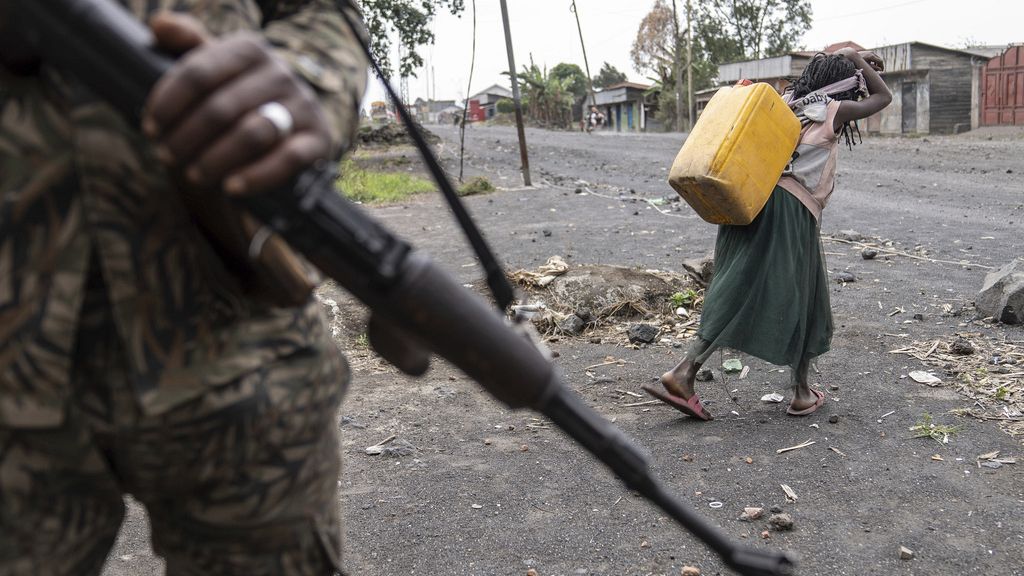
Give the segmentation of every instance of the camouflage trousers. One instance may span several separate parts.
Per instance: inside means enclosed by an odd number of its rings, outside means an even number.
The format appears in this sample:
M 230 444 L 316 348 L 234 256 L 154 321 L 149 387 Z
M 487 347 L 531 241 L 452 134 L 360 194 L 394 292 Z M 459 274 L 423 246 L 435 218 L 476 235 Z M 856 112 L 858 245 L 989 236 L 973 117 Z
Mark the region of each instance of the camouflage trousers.
M 124 518 L 123 494 L 130 493 L 146 506 L 151 520 L 153 549 L 166 560 L 167 575 L 331 575 L 340 571 L 340 533 L 337 485 L 340 464 L 335 415 L 350 374 L 346 363 L 327 335 L 316 340 L 324 346 L 291 354 L 157 417 L 142 414 L 130 386 L 123 347 L 116 335 L 108 306 L 85 306 L 75 355 L 74 396 L 60 428 L 35 430 L 0 428 L 0 575 L 99 575 Z

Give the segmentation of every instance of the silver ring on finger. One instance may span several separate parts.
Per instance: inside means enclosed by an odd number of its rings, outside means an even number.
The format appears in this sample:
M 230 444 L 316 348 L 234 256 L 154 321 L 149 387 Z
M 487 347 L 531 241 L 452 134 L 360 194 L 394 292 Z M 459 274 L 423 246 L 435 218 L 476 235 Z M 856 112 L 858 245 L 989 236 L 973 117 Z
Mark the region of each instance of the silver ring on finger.
M 291 134 L 294 123 L 294 118 L 288 109 L 280 103 L 275 101 L 270 101 L 258 107 L 257 113 L 261 116 L 269 121 L 274 127 L 277 132 L 278 139 L 284 138 Z

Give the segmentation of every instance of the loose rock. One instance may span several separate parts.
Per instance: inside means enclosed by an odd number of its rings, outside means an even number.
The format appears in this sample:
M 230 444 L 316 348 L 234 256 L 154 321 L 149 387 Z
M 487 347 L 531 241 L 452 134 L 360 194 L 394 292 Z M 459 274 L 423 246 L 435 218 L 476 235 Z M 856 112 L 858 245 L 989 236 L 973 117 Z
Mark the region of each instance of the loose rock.
M 699 568 L 691 566 L 684 566 L 681 572 L 681 576 L 701 576 L 701 571 Z
M 594 336 L 596 337 L 591 337 L 589 341 L 590 341 L 591 344 L 598 344 L 602 343 L 602 339 L 600 337 Z
M 644 343 L 649 344 L 654 342 L 659 332 L 658 328 L 655 327 L 648 324 L 636 324 L 629 327 L 627 334 L 628 338 L 631 343 Z
M 829 422 L 833 424 L 839 423 L 839 419 L 838 415 L 831 415 L 829 418 Z
M 724 371 L 727 373 L 738 373 L 742 371 L 743 367 L 743 363 L 738 359 L 729 359 L 724 362 L 722 366 Z
M 991 316 L 1006 324 L 1024 324 L 1024 259 L 1017 258 L 999 270 L 987 275 L 982 288 L 977 297 L 976 302 L 977 309 L 985 316 Z
M 757 507 L 746 507 L 743 512 L 740 516 L 740 520 L 747 521 L 751 521 L 756 520 L 762 517 L 764 512 L 763 508 Z
M 975 348 L 972 343 L 967 340 L 959 337 L 951 346 L 951 350 L 954 354 L 963 355 L 969 355 L 975 353 Z
M 841 284 L 852 283 L 856 282 L 856 277 L 852 273 L 846 272 L 838 272 L 835 276 L 836 281 Z
M 700 382 L 705 382 L 710 381 L 714 379 L 714 375 L 712 370 L 708 368 L 701 368 L 696 375 L 696 380 Z
M 910 549 L 900 545 L 899 552 L 899 558 L 902 560 L 909 560 L 914 558 L 914 552 Z
M 872 260 L 876 258 L 878 254 L 878 251 L 872 248 L 864 248 L 861 252 L 862 259 L 867 260 Z
M 769 523 L 774 530 L 779 531 L 788 531 L 793 529 L 794 522 L 791 516 L 785 513 L 780 513 L 778 514 L 773 514 L 769 519 Z
M 853 242 L 859 242 L 864 240 L 864 236 L 861 234 L 853 230 L 844 230 L 839 232 L 834 235 L 836 238 Z
M 570 335 L 577 335 L 582 332 L 585 325 L 585 321 L 575 314 L 571 314 L 563 319 L 558 325 L 558 329 L 564 333 Z

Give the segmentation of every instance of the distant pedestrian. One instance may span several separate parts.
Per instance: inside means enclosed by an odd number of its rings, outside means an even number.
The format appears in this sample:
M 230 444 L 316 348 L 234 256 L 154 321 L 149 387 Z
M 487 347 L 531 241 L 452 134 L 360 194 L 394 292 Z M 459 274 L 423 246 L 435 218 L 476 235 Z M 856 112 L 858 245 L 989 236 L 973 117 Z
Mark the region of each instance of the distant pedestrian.
M 586 131 L 589 133 L 597 128 L 603 127 L 605 118 L 604 114 L 600 112 L 596 106 L 592 106 L 586 118 Z
M 819 234 L 821 213 L 833 190 L 840 135 L 852 150 L 856 121 L 878 112 L 890 104 L 892 96 L 878 72 L 884 69 L 884 63 L 874 52 L 860 52 L 847 48 L 830 55 L 818 53 L 784 96 L 802 123 L 801 137 L 791 160 L 761 213 L 747 226 L 720 225 L 715 248 L 715 273 L 706 293 L 698 338 L 679 364 L 660 378 L 664 391 L 645 385 L 645 391 L 692 417 L 707 420 L 713 419 L 695 392 L 696 373 L 716 348 L 733 348 L 777 365 L 790 365 L 795 393 L 787 413 L 797 416 L 811 414 L 824 403 L 824 393 L 809 387 L 808 370 L 812 359 L 830 350 L 833 326 L 824 256 Z

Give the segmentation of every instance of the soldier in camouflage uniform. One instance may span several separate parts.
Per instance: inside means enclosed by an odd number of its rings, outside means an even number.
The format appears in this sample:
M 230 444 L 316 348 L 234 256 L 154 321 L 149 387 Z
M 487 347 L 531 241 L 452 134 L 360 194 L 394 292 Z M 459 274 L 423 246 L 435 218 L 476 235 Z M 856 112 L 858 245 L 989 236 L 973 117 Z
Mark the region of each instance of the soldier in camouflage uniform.
M 227 255 L 237 253 L 208 233 L 219 226 L 189 211 L 188 195 L 213 197 L 223 185 L 237 193 L 257 193 L 287 179 L 318 157 L 336 157 L 352 143 L 366 77 L 366 61 L 334 0 L 118 0 L 143 21 L 166 9 L 195 19 L 164 17 L 152 26 L 162 47 L 189 51 L 151 95 L 144 123 L 148 138 L 67 77 L 9 46 L 0 46 L 0 575 L 98 575 L 124 516 L 123 494 L 130 493 L 146 506 L 151 518 L 154 549 L 166 559 L 167 574 L 322 575 L 339 571 L 340 535 L 336 490 L 339 465 L 335 412 L 349 380 L 349 368 L 329 337 L 318 307 L 307 292 L 301 304 L 275 305 L 259 295 L 259 279 Z M 271 100 L 283 104 L 295 120 L 288 133 L 256 110 Z M 220 212 L 226 229 L 239 217 Z

